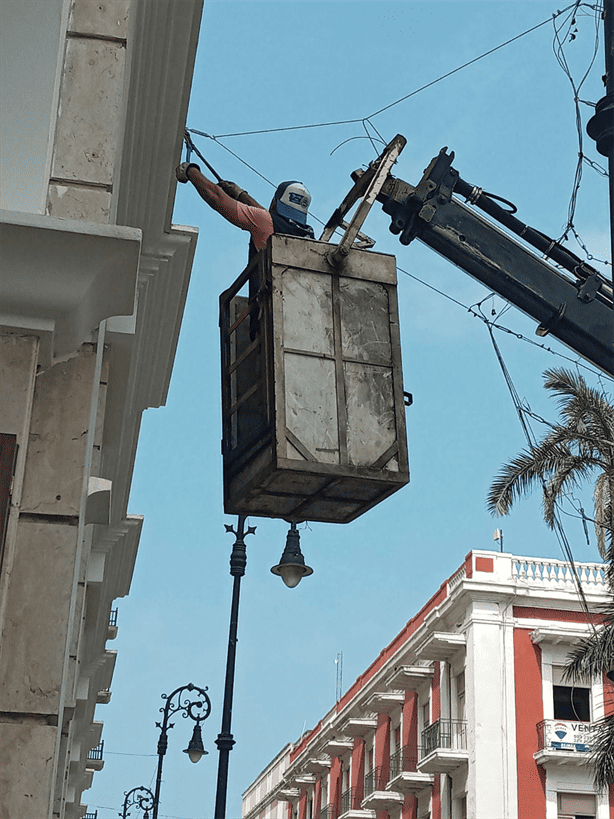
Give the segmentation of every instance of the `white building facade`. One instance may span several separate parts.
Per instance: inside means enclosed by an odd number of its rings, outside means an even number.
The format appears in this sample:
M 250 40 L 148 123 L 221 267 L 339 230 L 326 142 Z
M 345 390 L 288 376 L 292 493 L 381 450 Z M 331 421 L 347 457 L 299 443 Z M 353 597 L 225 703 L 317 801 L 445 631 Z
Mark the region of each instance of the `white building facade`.
M 171 225 L 175 188 L 174 168 L 179 163 L 203 0 L 29 0 L 25 3 L 5 3 L 2 8 L 3 94 L 4 208 L 1 212 L 0 341 L 1 412 L 0 419 L 0 814 L 5 819 L 81 819 L 87 810 L 80 797 L 102 765 L 101 742 L 102 723 L 94 720 L 95 704 L 108 702 L 116 654 L 106 644 L 115 636 L 114 599 L 128 594 L 143 520 L 126 512 L 142 411 L 165 404 L 197 238 L 196 229 Z M 39 74 L 29 85 L 18 85 L 34 64 Z M 33 149 L 35 129 L 41 136 L 38 154 Z M 21 142 L 30 148 L 25 160 L 19 153 Z M 17 136 L 7 136 L 12 115 Z
M 570 687 L 561 676 L 569 649 L 591 629 L 568 565 L 561 561 L 519 557 L 509 554 L 473 551 L 454 575 L 449 578 L 310 733 L 284 748 L 243 795 L 243 819 L 566 819 L 614 818 L 614 793 L 595 793 L 588 763 L 593 724 L 614 709 L 613 690 L 608 678 Z M 576 564 L 591 613 L 607 598 L 602 564 Z

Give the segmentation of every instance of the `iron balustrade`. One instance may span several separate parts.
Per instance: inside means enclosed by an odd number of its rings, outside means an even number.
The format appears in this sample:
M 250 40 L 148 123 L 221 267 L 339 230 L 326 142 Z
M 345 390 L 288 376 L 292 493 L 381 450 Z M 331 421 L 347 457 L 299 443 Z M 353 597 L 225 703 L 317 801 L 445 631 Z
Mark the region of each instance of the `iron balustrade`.
M 118 613 L 118 609 L 117 608 L 110 610 L 109 621 L 109 626 L 113 627 L 117 626 Z
M 103 753 L 104 741 L 101 741 L 99 745 L 89 751 L 87 758 L 89 760 L 103 760 Z
M 351 810 L 356 802 L 358 788 L 349 788 L 342 793 L 340 799 L 340 811 L 339 815 L 341 816 L 345 813 Z
M 323 807 L 321 807 L 317 817 L 317 819 L 337 819 L 337 813 L 334 808 L 334 804 L 328 804 Z
M 397 776 L 404 771 L 416 771 L 418 756 L 420 749 L 413 746 L 407 745 L 396 751 L 390 758 L 390 772 L 389 776 L 390 780 Z
M 439 748 L 444 748 L 456 750 L 465 749 L 467 745 L 466 741 L 467 721 L 440 719 L 422 731 L 422 737 L 421 758 L 424 758 L 434 751 Z
M 378 767 L 365 774 L 364 783 L 364 795 L 365 797 L 377 790 L 385 790 L 388 779 L 383 774 L 383 767 Z
M 97 815 L 97 810 L 94 812 L 87 812 L 83 815 L 83 819 L 97 819 L 98 813 Z

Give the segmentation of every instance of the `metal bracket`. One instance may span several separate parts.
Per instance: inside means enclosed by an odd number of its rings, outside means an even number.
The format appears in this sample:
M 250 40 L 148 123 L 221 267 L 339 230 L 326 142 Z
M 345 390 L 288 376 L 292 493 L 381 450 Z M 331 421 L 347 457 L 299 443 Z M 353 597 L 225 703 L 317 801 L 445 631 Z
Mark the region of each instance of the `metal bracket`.
M 343 217 L 358 198 L 362 195 L 362 200 L 345 231 L 344 235 L 336 248 L 328 257 L 329 262 L 335 267 L 340 266 L 347 257 L 355 240 L 359 235 L 361 227 L 390 173 L 392 167 L 405 146 L 407 140 L 401 135 L 396 135 L 375 162 L 371 164 L 366 172 L 358 177 L 353 187 L 327 224 L 322 234 L 321 241 L 328 241 L 336 228 L 342 223 Z
M 384 196 L 379 198 L 383 203 L 384 212 L 392 216 L 390 229 L 393 234 L 400 234 L 400 243 L 407 245 L 420 234 L 420 221 L 430 223 L 435 215 L 439 206 L 449 203 L 459 177 L 458 172 L 450 166 L 455 156 L 453 150 L 448 155 L 446 146 L 431 161 L 418 185 L 414 188 L 397 179 L 397 185 L 387 185 L 384 190 Z
M 583 282 L 578 291 L 578 299 L 586 303 L 587 303 L 595 299 L 597 293 L 600 289 L 602 282 L 602 278 L 597 274 L 591 274 Z
M 539 324 L 536 330 L 536 335 L 543 337 L 547 336 L 559 324 L 565 313 L 567 304 L 563 302 L 559 306 L 558 310 L 547 320 Z

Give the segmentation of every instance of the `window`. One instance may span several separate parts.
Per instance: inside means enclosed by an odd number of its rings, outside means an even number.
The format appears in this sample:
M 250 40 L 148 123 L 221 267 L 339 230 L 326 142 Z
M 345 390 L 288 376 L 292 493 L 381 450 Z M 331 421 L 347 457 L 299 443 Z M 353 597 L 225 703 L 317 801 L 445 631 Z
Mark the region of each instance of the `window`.
M 401 746 L 401 729 L 400 724 L 393 729 L 392 735 L 392 745 L 391 750 L 392 754 L 393 754 L 400 750 Z
M 456 680 L 457 702 L 457 719 L 461 721 L 465 719 L 465 672 L 463 671 L 457 675 Z
M 595 796 L 591 794 L 571 793 L 558 793 L 558 819 L 595 819 L 596 813 L 596 801 Z
M 590 722 L 590 688 L 580 685 L 574 685 L 564 684 L 563 677 L 564 668 L 560 666 L 553 666 L 553 683 L 554 719 L 570 721 Z
M 427 700 L 422 707 L 422 716 L 423 728 L 429 727 L 430 723 L 430 699 Z
M 374 752 L 372 748 L 368 750 L 366 757 L 366 768 L 367 772 L 371 772 L 373 769 L 374 756 Z

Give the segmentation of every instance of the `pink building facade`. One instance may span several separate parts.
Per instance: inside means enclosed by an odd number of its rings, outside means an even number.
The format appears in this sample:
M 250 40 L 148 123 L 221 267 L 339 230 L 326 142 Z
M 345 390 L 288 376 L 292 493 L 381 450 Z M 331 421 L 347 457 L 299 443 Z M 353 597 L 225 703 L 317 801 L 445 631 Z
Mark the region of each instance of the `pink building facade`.
M 596 793 L 589 762 L 593 724 L 614 709 L 612 686 L 606 678 L 569 687 L 562 674 L 569 649 L 591 629 L 568 565 L 561 561 L 474 550 L 323 718 L 296 743 L 289 743 L 246 791 L 243 798 L 243 819 L 572 819 L 614 819 L 614 793 Z M 602 564 L 576 564 L 591 612 L 607 598 Z

